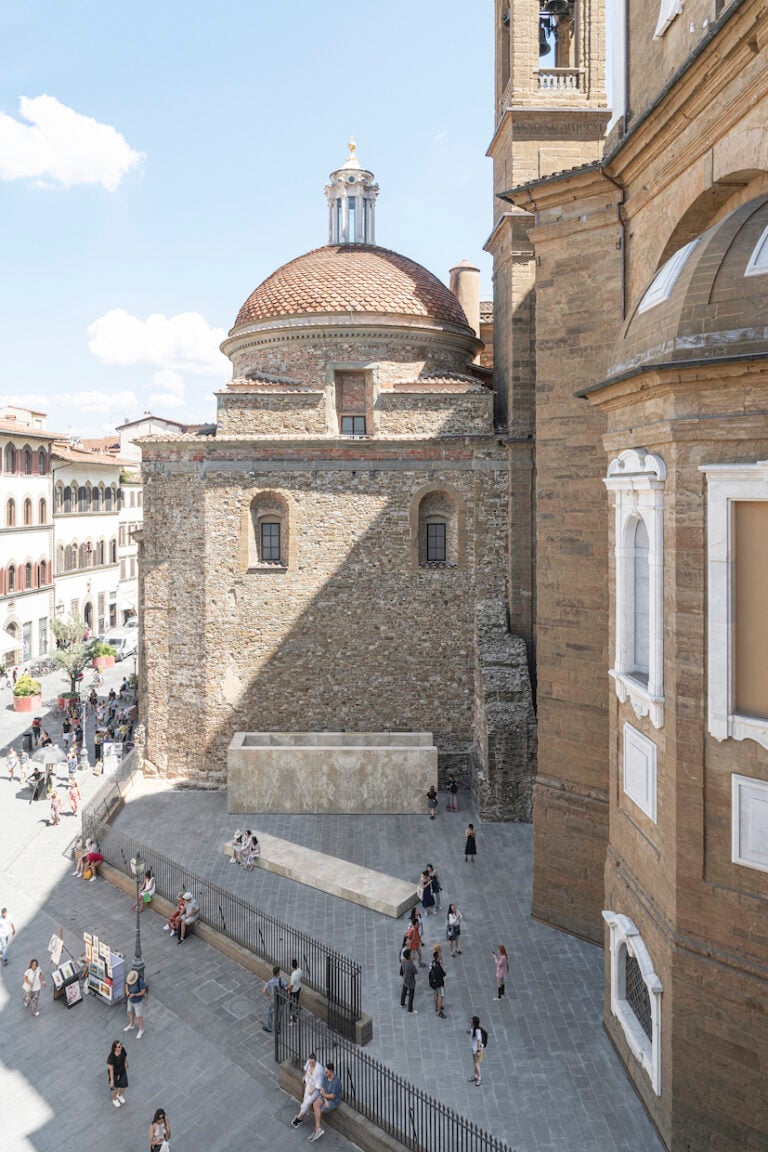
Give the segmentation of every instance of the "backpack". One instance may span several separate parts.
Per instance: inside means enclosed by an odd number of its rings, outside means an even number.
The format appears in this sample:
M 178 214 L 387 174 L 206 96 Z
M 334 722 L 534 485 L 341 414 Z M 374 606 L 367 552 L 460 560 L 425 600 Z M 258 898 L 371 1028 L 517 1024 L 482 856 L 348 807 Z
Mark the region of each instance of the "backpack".
M 433 964 L 430 968 L 428 975 L 429 986 L 434 990 L 438 989 L 440 986 L 439 978 L 435 969 L 437 965 Z
M 487 1048 L 488 1044 L 488 1034 L 487 1030 L 480 1026 L 479 1030 L 481 1034 L 481 1040 L 483 1049 Z

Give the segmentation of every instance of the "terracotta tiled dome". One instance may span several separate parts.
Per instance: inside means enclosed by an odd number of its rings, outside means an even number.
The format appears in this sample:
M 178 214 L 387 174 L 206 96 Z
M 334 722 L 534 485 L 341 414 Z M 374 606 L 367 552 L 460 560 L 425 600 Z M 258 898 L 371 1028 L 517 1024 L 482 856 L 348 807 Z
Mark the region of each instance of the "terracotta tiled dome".
M 468 328 L 467 319 L 457 299 L 445 285 L 418 263 L 390 250 L 371 245 L 352 244 L 318 248 L 282 266 L 264 281 L 250 296 L 240 310 L 233 331 L 242 325 L 295 315 L 349 313 L 394 314 L 423 317 Z

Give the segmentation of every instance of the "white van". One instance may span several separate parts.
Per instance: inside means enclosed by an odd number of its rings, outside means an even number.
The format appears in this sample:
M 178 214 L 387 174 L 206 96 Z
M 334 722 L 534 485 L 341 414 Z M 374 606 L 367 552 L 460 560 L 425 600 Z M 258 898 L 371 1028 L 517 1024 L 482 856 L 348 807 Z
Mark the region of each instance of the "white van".
M 137 652 L 138 644 L 138 630 L 134 628 L 121 628 L 107 633 L 102 641 L 116 649 L 116 661 L 121 661 L 126 657 Z

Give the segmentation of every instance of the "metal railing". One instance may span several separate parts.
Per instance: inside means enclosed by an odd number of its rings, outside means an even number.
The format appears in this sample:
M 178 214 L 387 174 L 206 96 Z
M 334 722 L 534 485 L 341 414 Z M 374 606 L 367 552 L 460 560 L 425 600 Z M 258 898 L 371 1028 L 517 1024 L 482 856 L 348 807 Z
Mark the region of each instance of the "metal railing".
M 199 902 L 201 921 L 274 966 L 290 973 L 293 959 L 297 959 L 303 970 L 303 981 L 328 1001 L 328 1025 L 343 1035 L 354 1038 L 355 1024 L 361 1017 L 361 965 L 320 942 L 304 932 L 277 919 L 156 851 L 147 845 L 110 827 L 108 821 L 125 789 L 125 780 L 115 780 L 112 789 L 96 797 L 83 816 L 83 835 L 93 837 L 108 864 L 132 877 L 130 859 L 140 853 L 153 873 L 158 894 L 175 904 L 179 893 L 191 891 Z
M 101 827 L 107 825 L 121 805 L 132 785 L 135 776 L 140 775 L 138 757 L 132 751 L 124 757 L 117 772 L 107 777 L 94 795 L 81 808 L 82 838 L 90 837 L 98 840 Z
M 349 1041 L 331 1033 L 316 1017 L 291 1005 L 288 993 L 280 989 L 276 994 L 274 1022 L 274 1056 L 278 1063 L 289 1062 L 296 1068 L 302 1068 L 310 1052 L 314 1052 L 323 1067 L 332 1061 L 342 1083 L 342 1101 L 413 1152 L 515 1152 L 509 1145 L 411 1083 Z

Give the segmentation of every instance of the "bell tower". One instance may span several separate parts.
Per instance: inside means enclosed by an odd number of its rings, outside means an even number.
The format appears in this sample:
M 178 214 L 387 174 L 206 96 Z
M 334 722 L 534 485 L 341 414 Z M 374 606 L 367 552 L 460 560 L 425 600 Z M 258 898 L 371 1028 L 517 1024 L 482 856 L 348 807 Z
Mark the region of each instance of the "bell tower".
M 495 130 L 487 153 L 493 160 L 493 228 L 484 248 L 493 256 L 495 418 L 508 433 L 510 474 L 510 515 L 516 543 L 509 557 L 509 599 L 511 627 L 533 647 L 535 622 L 533 481 L 535 466 L 535 422 L 536 370 L 534 325 L 536 265 L 529 235 L 534 215 L 501 199 L 509 189 L 600 158 L 609 117 L 605 89 L 605 0 L 495 0 Z
M 351 138 L 348 145 L 349 155 L 343 166 L 330 174 L 329 183 L 325 189 L 329 207 L 329 244 L 336 245 L 360 243 L 375 244 L 375 204 L 379 190 L 372 172 L 363 169 L 357 157 L 355 140 Z

